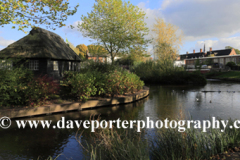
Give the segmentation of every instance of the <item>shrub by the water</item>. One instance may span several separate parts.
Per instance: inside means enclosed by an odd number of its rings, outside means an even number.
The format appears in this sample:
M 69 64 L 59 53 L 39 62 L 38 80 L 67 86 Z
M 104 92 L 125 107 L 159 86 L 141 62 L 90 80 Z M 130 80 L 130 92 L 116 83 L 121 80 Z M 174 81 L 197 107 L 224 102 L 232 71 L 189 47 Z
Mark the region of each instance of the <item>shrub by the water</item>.
M 64 91 L 68 92 L 65 94 L 67 94 L 73 98 L 79 99 L 84 101 L 88 99 L 90 96 L 95 95 L 97 90 L 95 86 L 94 85 L 95 78 L 92 73 L 88 72 L 84 73 L 85 74 L 69 72 L 65 74 L 64 82 L 63 83 L 67 85 L 67 90 Z
M 131 93 L 138 91 L 144 86 L 144 84 L 137 75 L 133 74 L 128 71 L 117 66 L 108 64 L 100 63 L 92 63 L 87 66 L 79 73 L 66 72 L 64 79 L 64 83 L 66 86 L 66 94 L 70 95 L 81 100 L 87 100 L 91 96 L 105 96 L 103 97 L 116 96 Z
M 194 72 L 190 72 L 184 71 L 185 70 L 181 67 L 174 67 L 172 63 L 165 64 L 158 62 L 150 61 L 146 61 L 148 62 L 143 62 L 137 65 L 132 68 L 132 71 L 140 77 L 144 82 L 148 83 L 167 84 L 206 84 L 206 80 L 204 76 L 198 71 Z
M 127 71 L 117 66 L 107 64 L 99 63 L 92 63 L 83 69 L 81 73 L 77 72 L 68 72 L 64 75 L 63 84 L 60 91 L 59 83 L 55 82 L 52 78 L 47 77 L 46 75 L 34 77 L 32 71 L 22 67 L 9 69 L 7 68 L 0 69 L 0 106 L 25 105 L 33 106 L 36 105 L 43 104 L 54 95 L 61 93 L 62 98 L 71 97 L 71 99 L 79 99 L 85 101 L 91 96 L 116 96 L 128 93 L 132 93 L 141 89 L 144 84 L 139 77 L 134 74 Z
M 27 104 L 27 99 L 28 101 L 26 94 L 28 91 L 28 86 L 27 84 L 32 81 L 33 75 L 30 71 L 29 71 L 25 69 L 20 67 L 20 68 L 13 69 L 9 69 L 5 68 L 0 69 L 0 106 L 19 105 L 23 105 Z
M 143 85 L 144 85 L 143 81 L 141 81 L 139 77 L 136 75 L 127 71 L 121 71 L 123 72 L 117 71 L 116 70 L 114 71 L 109 73 L 105 78 L 105 80 L 108 85 L 106 87 L 106 92 L 104 93 L 109 94 L 113 96 L 116 95 L 122 95 L 126 93 L 134 93 L 132 92 L 137 91 L 141 89 L 142 89 Z
M 58 83 L 54 82 L 53 79 L 50 78 L 46 76 L 42 76 L 34 77 L 31 71 L 22 67 L 18 67 L 20 68 L 6 69 L 0 69 L 0 75 L 1 73 L 0 82 L 0 106 L 21 105 L 32 105 L 42 104 L 49 98 L 54 94 L 57 94 L 59 87 Z
M 235 62 L 229 62 L 225 65 L 227 66 L 231 68 L 231 69 L 235 66 L 236 66 Z
M 56 82 L 52 79 L 54 78 L 49 77 L 46 75 L 41 75 L 36 77 L 35 77 L 26 85 L 28 86 L 27 89 L 26 98 L 27 96 L 27 103 L 30 105 L 43 104 L 46 100 L 51 98 L 51 96 L 52 96 L 59 93 L 59 83 Z

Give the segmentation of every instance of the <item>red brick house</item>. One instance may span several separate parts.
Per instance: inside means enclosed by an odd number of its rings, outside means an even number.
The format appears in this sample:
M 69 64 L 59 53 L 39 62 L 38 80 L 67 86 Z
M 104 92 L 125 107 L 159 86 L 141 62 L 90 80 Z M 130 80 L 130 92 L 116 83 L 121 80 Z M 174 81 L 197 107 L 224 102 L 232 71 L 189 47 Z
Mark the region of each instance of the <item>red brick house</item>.
M 109 56 L 103 55 L 99 55 L 95 56 L 97 55 L 92 55 L 89 53 L 88 52 L 87 50 L 86 59 L 91 60 L 91 59 L 95 62 L 103 62 L 103 63 L 107 62 L 107 57 Z

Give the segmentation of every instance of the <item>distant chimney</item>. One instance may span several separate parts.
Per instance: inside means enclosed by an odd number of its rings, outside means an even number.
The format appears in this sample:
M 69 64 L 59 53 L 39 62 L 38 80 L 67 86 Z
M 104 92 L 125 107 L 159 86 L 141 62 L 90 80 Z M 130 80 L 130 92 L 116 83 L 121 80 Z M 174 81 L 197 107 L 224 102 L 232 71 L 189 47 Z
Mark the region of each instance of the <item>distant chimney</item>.
M 210 51 L 212 51 L 212 47 L 210 47 Z
M 195 53 L 195 50 L 193 50 L 193 53 Z
M 188 52 L 185 53 L 188 54 Z
M 202 52 L 202 49 L 200 49 L 200 52 Z

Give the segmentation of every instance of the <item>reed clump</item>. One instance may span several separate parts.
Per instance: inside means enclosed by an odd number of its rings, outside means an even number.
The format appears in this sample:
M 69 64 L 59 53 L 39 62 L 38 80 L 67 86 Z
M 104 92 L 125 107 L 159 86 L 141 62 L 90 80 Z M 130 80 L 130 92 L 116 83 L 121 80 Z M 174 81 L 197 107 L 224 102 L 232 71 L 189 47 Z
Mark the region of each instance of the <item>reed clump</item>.
M 222 128 L 216 129 L 209 129 L 207 132 L 203 132 L 200 130 L 192 128 L 186 129 L 185 132 L 179 132 L 177 128 L 175 129 L 164 129 L 152 131 L 154 136 L 151 140 L 147 140 L 144 132 L 141 134 L 137 133 L 135 130 L 129 129 L 128 130 L 112 128 L 113 129 L 99 129 L 91 135 L 93 140 L 91 143 L 82 142 L 79 138 L 79 143 L 84 146 L 88 153 L 88 158 L 93 160 L 100 159 L 129 159 L 133 160 L 138 159 L 145 159 L 143 160 L 151 159 L 155 160 L 156 159 L 160 160 L 173 159 L 180 160 L 184 159 L 186 160 L 191 159 L 198 160 L 205 159 L 209 159 L 215 155 L 222 153 L 238 145 L 240 141 L 240 130 L 227 127 L 224 132 L 220 132 Z M 233 125 L 233 121 L 229 119 L 229 126 Z

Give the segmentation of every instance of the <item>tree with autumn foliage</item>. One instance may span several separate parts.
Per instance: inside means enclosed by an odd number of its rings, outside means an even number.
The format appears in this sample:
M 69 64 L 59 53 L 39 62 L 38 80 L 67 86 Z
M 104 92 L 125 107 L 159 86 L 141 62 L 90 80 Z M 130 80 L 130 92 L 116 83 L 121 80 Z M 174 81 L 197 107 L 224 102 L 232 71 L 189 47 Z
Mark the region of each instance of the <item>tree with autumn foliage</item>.
M 0 3 L 0 26 L 3 26 L 2 27 L 7 24 L 13 24 L 18 25 L 18 30 L 20 30 L 24 31 L 24 28 L 26 28 L 30 26 L 32 27 L 38 24 L 44 24 L 53 29 L 55 29 L 52 25 L 52 24 L 56 26 L 56 27 L 60 27 L 65 26 L 64 21 L 66 21 L 68 16 L 71 15 L 75 14 L 79 5 L 75 6 L 73 10 L 68 9 L 70 8 L 68 1 L 69 0 L 13 0 L 1 0 Z M 15 29 L 15 26 L 11 27 Z
M 104 55 L 108 54 L 108 52 L 103 46 L 99 45 L 98 45 L 90 44 L 92 45 L 88 45 L 87 47 L 90 54 L 95 56 L 100 55 Z
M 82 59 L 84 59 L 84 55 L 81 54 L 79 49 L 72 44 L 72 43 L 68 41 L 67 43 L 72 50 Z
M 81 57 L 86 57 L 86 55 L 88 48 L 85 44 L 79 44 L 81 45 L 77 45 L 76 47 L 79 51 L 79 55 L 83 56 Z
M 182 45 L 183 34 L 182 31 L 179 30 L 178 27 L 172 24 L 166 22 L 162 19 L 158 18 L 154 24 L 152 30 L 153 34 L 153 38 L 154 52 L 155 56 L 157 57 L 159 61 L 166 62 L 170 60 L 170 61 L 174 61 L 178 55 L 178 50 L 179 50 L 181 45 Z
M 118 56 L 119 53 L 125 53 L 127 52 L 136 45 L 142 46 L 143 48 L 147 47 L 148 40 L 146 40 L 144 36 L 148 34 L 148 29 L 145 22 L 144 23 L 145 13 L 141 9 L 127 2 L 120 0 L 97 0 L 93 7 L 93 10 L 86 16 L 81 16 L 82 23 L 77 26 L 81 31 L 85 37 L 89 37 L 89 38 L 97 40 L 99 44 L 105 47 L 111 57 L 113 63 L 114 61 L 114 57 Z

